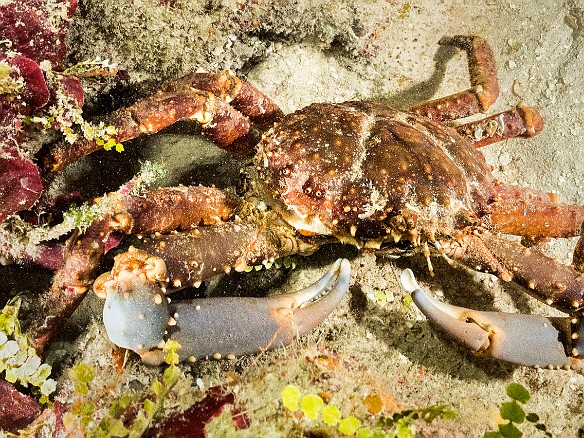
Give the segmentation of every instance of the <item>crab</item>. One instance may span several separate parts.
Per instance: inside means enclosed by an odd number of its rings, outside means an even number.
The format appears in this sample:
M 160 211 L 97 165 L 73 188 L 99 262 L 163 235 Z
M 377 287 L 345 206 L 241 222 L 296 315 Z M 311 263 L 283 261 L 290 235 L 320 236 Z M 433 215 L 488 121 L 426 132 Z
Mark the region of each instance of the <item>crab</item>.
M 233 270 L 241 272 L 254 265 L 268 265 L 288 255 L 311 255 L 323 244 L 340 243 L 393 256 L 423 253 L 432 272 L 431 254 L 522 285 L 530 294 L 570 316 L 554 319 L 530 315 L 497 314 L 458 308 L 436 301 L 420 289 L 411 275 L 404 277 L 404 286 L 414 293 L 414 301 L 433 323 L 479 354 L 524 365 L 562 367 L 578 367 L 583 333 L 580 315 L 584 306 L 584 244 L 578 243 L 572 266 L 561 264 L 546 256 L 538 244 L 545 238 L 575 237 L 582 234 L 584 206 L 560 204 L 552 193 L 506 184 L 496 179 L 479 148 L 512 137 L 532 137 L 543 129 L 543 120 L 535 109 L 523 104 L 479 120 L 453 125 L 454 121 L 487 111 L 500 94 L 494 58 L 488 43 L 479 36 L 444 37 L 439 42 L 467 52 L 471 85 L 470 89 L 401 111 L 375 102 L 316 103 L 287 115 L 253 85 L 228 73 L 195 73 L 163 85 L 158 93 L 107 116 L 105 123 L 116 127 L 115 139 L 119 142 L 154 133 L 181 119 L 195 121 L 218 146 L 248 160 L 245 195 L 241 197 L 213 188 L 199 187 L 162 188 L 136 196 L 121 191 L 111 196 L 111 212 L 69 247 L 83 259 L 100 258 L 106 236 L 115 231 L 144 236 L 139 244 L 116 257 L 114 268 L 97 278 L 92 289 L 105 300 L 104 321 L 112 342 L 138 352 L 147 363 L 161 363 L 164 333 L 182 343 L 181 360 L 206 356 L 225 357 L 280 345 L 313 328 L 330 313 L 348 287 L 349 262 L 340 259 L 315 286 L 295 294 L 263 299 L 227 298 L 167 303 L 166 295 L 173 290 L 199 285 L 209 277 Z M 54 148 L 44 161 L 51 172 L 101 147 L 90 141 L 79 141 L 71 146 Z M 85 269 L 58 286 L 75 297 L 85 294 L 95 269 Z M 525 244 L 502 237 L 500 233 L 522 236 Z M 47 319 L 39 321 L 38 333 L 47 328 Z M 332 289 L 323 299 L 316 296 Z

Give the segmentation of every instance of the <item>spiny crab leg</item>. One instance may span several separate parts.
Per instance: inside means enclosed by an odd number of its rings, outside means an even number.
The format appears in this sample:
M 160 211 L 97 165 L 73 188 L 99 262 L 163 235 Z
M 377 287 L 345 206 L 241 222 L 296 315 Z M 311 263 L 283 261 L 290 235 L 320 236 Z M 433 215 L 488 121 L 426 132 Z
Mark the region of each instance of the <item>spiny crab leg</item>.
M 111 137 L 121 143 L 135 138 L 142 134 L 153 134 L 181 120 L 190 120 L 201 124 L 203 130 L 218 146 L 231 151 L 248 152 L 257 144 L 261 136 L 246 116 L 261 126 L 268 125 L 281 118 L 283 114 L 276 104 L 251 84 L 226 72 L 221 74 L 195 73 L 171 81 L 163 85 L 160 91 L 125 108 L 121 108 L 111 113 L 101 120 L 105 126 L 114 126 L 116 133 Z M 87 139 L 82 136 L 73 144 L 63 143 L 55 145 L 43 159 L 44 167 L 52 172 L 60 171 L 67 165 L 87 155 L 103 148 L 93 139 Z
M 549 318 L 537 315 L 530 315 L 480 311 L 445 304 L 433 298 L 419 287 L 411 270 L 407 269 L 402 273 L 401 280 L 405 289 L 412 294 L 413 301 L 432 323 L 451 337 L 482 357 L 489 357 L 521 365 L 554 368 L 581 368 L 579 352 L 584 346 L 581 340 L 584 335 L 584 326 L 580 324 L 580 318 Z
M 191 285 L 198 287 L 205 279 L 223 272 L 235 271 L 242 272 L 249 266 L 268 264 L 276 259 L 295 254 L 312 254 L 325 239 L 321 238 L 312 239 L 298 237 L 293 229 L 276 216 L 263 214 L 255 217 L 216 224 L 211 227 L 192 227 L 188 232 L 157 235 L 145 238 L 137 245 L 142 251 L 164 259 L 168 270 L 169 288 L 177 289 Z
M 197 224 L 211 224 L 230 219 L 240 207 L 239 198 L 217 189 L 200 186 L 190 187 L 161 188 L 136 195 L 129 194 L 132 183 L 124 184 L 117 192 L 108 194 L 110 210 L 104 214 L 104 218 L 94 222 L 82 233 L 77 232 L 66 243 L 63 263 L 56 272 L 52 286 L 42 293 L 38 303 L 23 322 L 22 326 L 38 354 L 42 354 L 64 323 L 79 305 L 93 281 L 102 258 L 113 232 L 126 233 L 144 233 L 167 232 L 177 229 L 188 229 Z
M 192 360 L 203 357 L 222 357 L 256 352 L 291 343 L 298 336 L 308 333 L 328 316 L 343 297 L 349 286 L 350 266 L 346 259 L 338 259 L 324 276 L 311 286 L 296 292 L 275 297 L 259 298 L 224 297 L 169 302 L 164 295 L 166 283 L 166 268 L 161 258 L 145 255 L 140 259 L 133 259 L 130 263 L 119 263 L 123 268 L 105 274 L 96 280 L 93 291 L 106 300 L 104 308 L 104 323 L 109 337 L 116 345 L 138 352 L 146 364 L 159 365 L 164 359 L 164 354 L 160 348 L 166 334 L 181 344 L 180 360 Z

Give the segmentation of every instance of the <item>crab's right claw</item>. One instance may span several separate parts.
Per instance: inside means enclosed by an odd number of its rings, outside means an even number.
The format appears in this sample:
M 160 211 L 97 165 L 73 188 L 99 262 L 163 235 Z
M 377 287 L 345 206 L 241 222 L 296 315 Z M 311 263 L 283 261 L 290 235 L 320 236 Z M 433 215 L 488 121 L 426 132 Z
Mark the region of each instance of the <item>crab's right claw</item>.
M 564 368 L 581 368 L 580 351 L 584 349 L 584 345 L 581 340 L 584 335 L 584 327 L 579 318 L 548 318 L 542 316 L 480 311 L 445 304 L 433 298 L 419 287 L 410 270 L 405 270 L 401 278 L 404 288 L 412 293 L 413 301 L 432 323 L 448 335 L 480 356 L 493 358 L 525 366 Z
M 165 260 L 136 249 L 117 255 L 112 271 L 102 274 L 93 284 L 94 292 L 105 301 L 103 320 L 109 339 L 117 345 L 137 352 L 147 364 L 158 365 L 164 361 L 166 354 L 163 350 L 165 339 L 174 339 L 182 346 L 179 352 L 180 360 L 190 360 L 203 357 L 224 357 L 256 352 L 292 343 L 299 335 L 307 334 L 326 318 L 340 302 L 349 287 L 350 275 L 350 265 L 347 259 L 338 259 L 324 276 L 312 285 L 299 291 L 282 295 L 262 298 L 222 297 L 171 301 L 165 296 L 167 272 Z
M 339 303 L 349 287 L 350 273 L 350 265 L 347 259 L 338 259 L 324 276 L 312 285 L 299 291 L 282 295 L 262 298 L 221 297 L 172 302 L 169 307 L 176 321 L 175 325 L 168 328 L 170 338 L 178 341 L 181 346 L 179 353 L 181 360 L 190 360 L 194 358 L 234 356 L 256 352 L 289 344 L 300 335 L 308 334 L 329 315 Z M 145 362 L 156 364 L 160 356 L 150 352 L 141 356 Z

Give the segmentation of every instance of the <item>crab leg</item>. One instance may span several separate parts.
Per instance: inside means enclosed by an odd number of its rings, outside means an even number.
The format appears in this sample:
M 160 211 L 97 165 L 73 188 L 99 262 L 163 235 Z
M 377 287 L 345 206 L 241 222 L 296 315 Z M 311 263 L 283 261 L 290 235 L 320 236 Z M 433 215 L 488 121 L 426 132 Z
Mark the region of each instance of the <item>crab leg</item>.
M 111 202 L 111 211 L 102 219 L 91 224 L 84 233 L 75 233 L 68 241 L 65 249 L 64 262 L 56 271 L 52 286 L 41 294 L 38 305 L 33 308 L 23 325 L 27 334 L 38 354 L 42 353 L 64 323 L 78 306 L 95 278 L 96 272 L 106 248 L 112 244 L 111 239 L 113 231 L 124 233 L 143 233 L 168 232 L 175 229 L 188 229 L 192 226 L 200 224 L 212 224 L 229 218 L 239 206 L 239 199 L 218 189 L 200 186 L 194 187 L 162 188 L 135 196 L 127 193 L 129 187 L 123 186 L 119 191 L 108 195 Z
M 503 281 L 513 281 L 526 288 L 533 297 L 563 312 L 571 314 L 580 311 L 584 308 L 584 275 L 572 266 L 564 265 L 547 256 L 536 246 L 529 248 L 525 247 L 518 242 L 503 238 L 485 231 L 478 236 L 473 235 L 458 237 L 459 244 L 444 245 L 443 251 L 445 255 L 477 270 L 498 275 Z
M 163 294 L 166 274 L 164 261 L 141 252 L 135 256 L 131 254 L 118 256 L 113 270 L 98 279 L 93 287 L 99 295 L 106 298 L 104 309 L 104 323 L 110 339 L 117 345 L 134 350 L 140 354 L 144 362 L 154 365 L 162 363 L 165 354 L 159 348 L 167 327 L 170 338 L 178 341 L 181 345 L 180 360 L 188 360 L 212 356 L 216 358 L 255 352 L 291 343 L 297 336 L 308 333 L 328 316 L 340 301 L 349 287 L 350 267 L 348 260 L 338 259 L 324 276 L 311 286 L 297 292 L 280 296 L 260 298 L 225 297 L 172 302 L 168 304 Z
M 495 101 L 499 94 L 499 88 L 494 58 L 492 51 L 486 41 L 480 37 L 459 35 L 452 37 L 443 37 L 438 44 L 453 46 L 466 51 L 467 54 L 471 84 L 471 88 L 459 93 L 419 104 L 410 109 L 410 112 L 421 115 L 438 122 L 455 120 L 486 111 Z
M 248 117 L 255 124 L 266 126 L 271 124 L 283 117 L 283 113 L 275 103 L 263 93 L 254 86 L 248 82 L 244 81 L 228 72 L 219 74 L 207 73 L 199 73 L 189 74 L 179 79 L 170 81 L 163 85 L 162 90 L 166 91 L 191 88 L 207 91 L 212 93 L 238 110 Z
M 455 128 L 460 135 L 469 139 L 477 149 L 509 138 L 520 137 L 532 137 L 538 134 L 542 131 L 544 123 L 539 113 L 534 109 L 523 104 L 516 105 L 516 107 L 504 112 L 490 116 L 486 118 L 458 126 Z
M 431 299 L 427 294 L 417 290 L 413 295 L 414 301 L 432 322 L 459 341 L 480 354 L 520 364 L 559 367 L 576 367 L 581 365 L 572 358 L 580 358 L 580 353 L 584 348 L 583 338 L 584 334 L 580 316 L 584 305 L 584 275 L 574 266 L 566 266 L 547 256 L 537 247 L 527 248 L 514 241 L 502 238 L 484 231 L 479 238 L 475 236 L 467 238 L 468 244 L 459 248 L 446 248 L 447 255 L 484 270 L 496 273 L 506 281 L 512 280 L 525 287 L 530 294 L 549 305 L 574 316 L 567 318 L 546 318 L 537 316 L 481 312 L 450 306 Z M 413 291 L 420 288 L 406 273 L 403 280 L 406 289 Z M 494 262 L 488 261 L 485 255 L 489 255 Z M 484 247 L 478 250 L 479 243 Z
M 431 322 L 451 337 L 482 357 L 489 357 L 521 365 L 558 368 L 581 368 L 580 352 L 584 349 L 584 327 L 579 318 L 547 318 L 542 316 L 478 311 L 446 304 L 433 298 L 419 287 L 411 270 L 404 270 L 401 278 L 404 288 L 410 292 L 415 303 Z
M 322 243 L 322 239 L 313 240 L 301 237 L 286 224 L 279 225 L 277 216 L 271 215 L 272 219 L 260 218 L 244 222 L 238 221 L 217 224 L 212 227 L 194 227 L 187 233 L 159 235 L 146 239 L 137 246 L 147 253 L 162 258 L 167 265 L 170 287 L 179 288 L 193 285 L 198 286 L 205 279 L 223 272 L 228 272 L 232 269 L 239 272 L 243 271 L 249 266 L 269 263 L 280 257 L 296 254 L 308 255 L 314 252 Z
M 142 134 L 153 134 L 183 119 L 189 119 L 200 123 L 204 130 L 218 146 L 233 150 L 247 150 L 259 141 L 259 134 L 252 129 L 248 120 L 239 112 L 209 92 L 189 88 L 175 91 L 159 92 L 126 108 L 118 109 L 101 121 L 107 126 L 114 126 L 116 133 L 111 136 L 117 141 L 121 143 L 135 138 Z M 53 172 L 60 171 L 67 165 L 87 155 L 103 148 L 92 139 L 81 138 L 73 144 L 61 143 L 55 146 L 43 160 L 44 167 Z
M 227 73 L 219 74 L 196 73 L 169 82 L 157 93 L 137 102 L 129 107 L 116 110 L 101 121 L 107 126 L 113 126 L 117 132 L 111 136 L 118 142 L 124 142 L 135 138 L 142 134 L 153 134 L 183 119 L 188 119 L 200 123 L 204 131 L 219 147 L 236 152 L 248 152 L 259 142 L 261 135 L 250 123 L 246 116 L 263 127 L 272 123 L 282 117 L 283 113 L 275 103 L 249 83 Z M 94 139 L 86 139 L 82 138 L 73 144 L 61 143 L 55 146 L 43 160 L 45 168 L 53 172 L 61 171 L 66 165 L 102 148 Z
M 502 238 L 489 233 L 482 233 L 481 239 L 495 257 L 513 276 L 512 280 L 526 288 L 530 294 L 539 300 L 566 313 L 574 313 L 580 311 L 584 308 L 584 275 L 572 266 L 564 265 L 545 255 L 538 247 L 526 248 L 517 242 Z
M 81 235 L 77 233 L 69 239 L 65 247 L 65 259 L 63 265 L 56 271 L 52 286 L 40 296 L 38 303 L 23 322 L 23 327 L 38 355 L 42 355 L 45 349 L 58 331 L 61 326 L 71 315 L 81 302 L 94 278 L 110 233 L 107 220 L 101 220 L 94 223 Z
M 209 225 L 230 219 L 242 207 L 240 198 L 216 188 L 201 186 L 182 186 L 174 187 L 160 188 L 137 195 L 130 195 L 118 192 L 108 195 L 112 203 L 110 227 L 114 230 L 129 234 L 167 233 L 176 230 L 188 230 L 195 226 L 202 225 Z
M 484 219 L 488 220 L 493 228 L 499 232 L 523 236 L 536 237 L 544 236 L 549 237 L 572 237 L 580 235 L 581 228 L 584 223 L 584 206 L 576 205 L 557 204 L 543 200 L 511 199 L 504 199 L 489 204 L 489 212 Z

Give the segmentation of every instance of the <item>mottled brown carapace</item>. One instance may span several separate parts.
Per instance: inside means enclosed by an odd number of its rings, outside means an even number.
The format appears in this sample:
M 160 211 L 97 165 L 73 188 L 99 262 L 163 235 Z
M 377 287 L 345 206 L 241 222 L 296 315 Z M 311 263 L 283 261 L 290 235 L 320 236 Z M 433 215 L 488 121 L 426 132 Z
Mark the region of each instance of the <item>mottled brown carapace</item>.
M 302 231 L 321 234 L 332 234 L 345 239 L 358 238 L 382 241 L 387 238 L 412 240 L 426 233 L 448 233 L 455 228 L 454 220 L 472 221 L 475 211 L 480 211 L 492 196 L 490 168 L 481 153 L 475 149 L 470 141 L 460 136 L 456 130 L 411 113 L 405 113 L 373 102 L 349 102 L 340 104 L 321 103 L 311 105 L 286 117 L 267 133 L 262 142 L 257 164 L 260 187 L 275 199 L 275 206 L 288 221 Z

